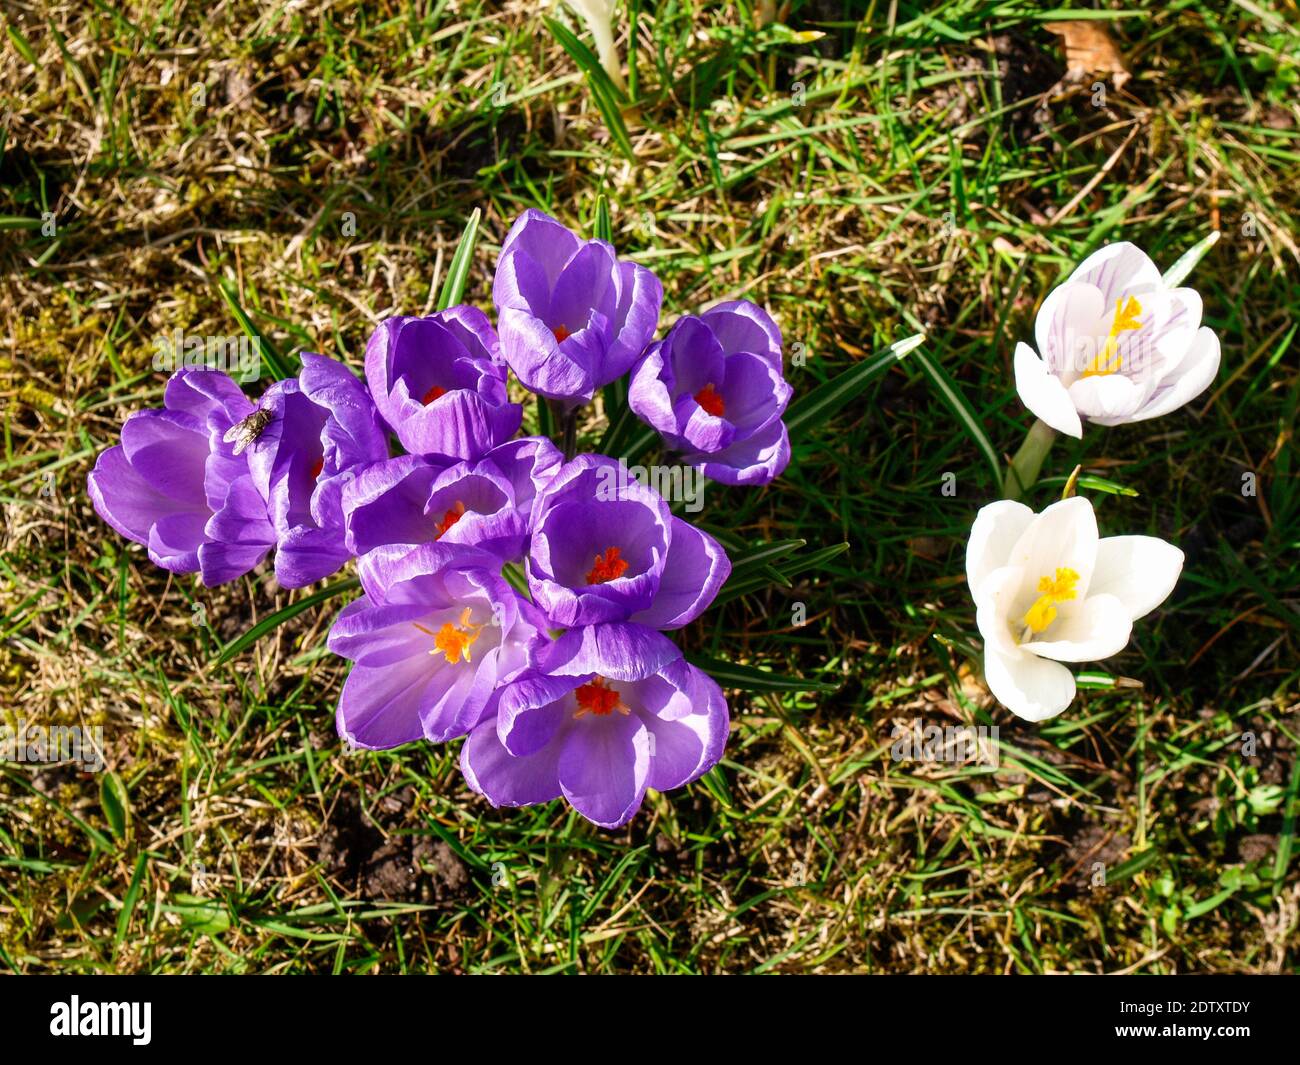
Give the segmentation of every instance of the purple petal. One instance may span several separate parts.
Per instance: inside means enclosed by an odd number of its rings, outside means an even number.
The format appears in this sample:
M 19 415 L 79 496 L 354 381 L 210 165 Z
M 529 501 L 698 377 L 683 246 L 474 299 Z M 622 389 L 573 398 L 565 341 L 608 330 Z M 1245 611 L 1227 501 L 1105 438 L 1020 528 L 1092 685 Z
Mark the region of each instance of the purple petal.
M 631 820 L 643 800 L 650 773 L 650 734 L 636 714 L 611 713 L 603 716 L 588 715 L 565 735 L 557 767 L 562 792 L 577 811 L 590 821 L 604 828 L 618 828 Z
M 637 681 L 660 672 L 672 663 L 681 659 L 682 653 L 670 640 L 659 632 L 641 625 L 630 623 L 615 623 L 570 629 L 538 652 L 536 659 L 538 671 L 552 676 L 583 677 L 597 675 L 620 681 Z
M 731 573 L 731 564 L 725 551 L 715 539 L 681 518 L 674 516 L 672 520 L 672 535 L 657 593 L 651 607 L 631 617 L 633 622 L 657 629 L 671 629 L 680 627 L 695 619 L 710 605 Z

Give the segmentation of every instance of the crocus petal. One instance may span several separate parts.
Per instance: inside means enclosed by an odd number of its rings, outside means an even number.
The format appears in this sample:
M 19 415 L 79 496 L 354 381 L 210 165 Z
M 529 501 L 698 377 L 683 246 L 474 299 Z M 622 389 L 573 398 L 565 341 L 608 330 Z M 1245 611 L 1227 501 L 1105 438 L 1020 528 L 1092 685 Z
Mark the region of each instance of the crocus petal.
M 189 508 L 189 504 L 182 503 L 164 494 L 131 466 L 122 447 L 116 446 L 101 452 L 88 478 L 87 487 L 96 512 L 121 535 L 137 543 L 147 544 L 152 525 L 162 517 Z
M 737 300 L 717 304 L 702 314 L 701 319 L 709 326 L 727 356 L 740 351 L 761 355 L 780 371 L 783 342 L 780 330 L 773 318 L 762 308 L 748 300 Z
M 148 543 L 148 552 L 151 559 L 156 565 L 174 572 L 193 572 L 200 569 L 199 550 L 204 541 L 204 531 L 207 515 L 201 512 L 180 512 L 160 517 L 151 528 Z
M 1101 292 L 1105 305 L 1111 307 L 1125 292 L 1150 290 L 1162 287 L 1161 272 L 1154 262 L 1139 248 L 1130 242 L 1120 241 L 1103 247 L 1086 258 L 1069 277 L 1069 283 L 1086 283 L 1094 286 Z
M 557 676 L 588 676 L 597 674 L 619 681 L 639 680 L 659 672 L 682 657 L 682 653 L 665 635 L 641 625 L 626 623 L 616 623 L 569 629 L 537 654 L 537 668 L 540 672 Z
M 558 775 L 563 794 L 580 814 L 600 827 L 617 828 L 629 822 L 643 800 L 650 772 L 650 734 L 637 715 L 612 713 L 600 719 L 591 714 L 565 735 L 558 763 Z
M 1055 503 L 1044 509 L 1027 527 L 1018 539 L 1008 558 L 1008 564 L 1023 569 L 1029 581 L 1036 583 L 1041 577 L 1052 577 L 1058 568 L 1067 567 L 1075 571 L 1078 579 L 1074 589 L 1079 600 L 1088 595 L 1097 552 L 1098 535 L 1094 509 L 1086 497 L 1076 496 Z
M 1100 425 L 1112 425 L 1121 424 L 1132 419 L 1132 415 L 1140 408 L 1147 395 L 1147 388 L 1135 380 L 1118 373 L 1081 378 L 1070 385 L 1068 391 L 1069 397 L 1079 414 Z
M 1097 559 L 1089 594 L 1114 596 L 1122 603 L 1132 621 L 1140 619 L 1161 604 L 1171 593 L 1181 572 L 1184 561 L 1184 552 L 1156 537 L 1136 535 L 1101 538 L 1098 544 Z
M 353 665 L 345 682 L 336 714 L 336 725 L 339 735 L 352 746 L 367 749 L 385 749 L 421 739 L 425 735 L 420 715 L 438 679 L 430 669 L 428 657 L 414 656 L 403 661 L 379 667 Z
M 1099 661 L 1118 653 L 1126 646 L 1130 638 L 1132 621 L 1124 604 L 1115 595 L 1093 594 L 1081 603 L 1066 603 L 1059 608 L 1059 615 L 1039 638 L 1020 644 L 1022 650 L 1058 661 L 1067 662 Z
M 1072 703 L 1076 688 L 1074 677 L 1065 666 L 1018 649 L 1008 653 L 986 646 L 984 664 L 985 679 L 991 692 L 998 701 L 1013 713 L 1027 721 L 1040 721 L 1058 715 Z
M 705 476 L 721 483 L 732 485 L 768 484 L 783 472 L 791 457 L 788 433 L 785 424 L 778 420 L 745 439 L 733 442 L 727 449 L 712 455 L 688 454 L 682 457 L 691 464 L 699 464 Z
M 1082 438 L 1082 422 L 1066 388 L 1029 346 L 1018 342 L 1014 357 L 1014 370 L 1017 391 L 1026 408 L 1045 423 L 1058 431 L 1077 438 Z
M 501 744 L 494 721 L 486 718 L 473 729 L 461 750 L 460 763 L 462 772 L 469 787 L 486 798 L 494 806 L 520 807 L 543 803 L 561 797 L 558 766 L 562 745 L 556 741 L 526 756 L 514 756 Z
M 1219 337 L 1208 327 L 1200 327 L 1190 350 L 1171 379 L 1163 380 L 1150 397 L 1145 406 L 1128 420 L 1133 421 L 1145 420 L 1163 415 L 1179 408 L 1205 391 L 1213 381 L 1218 372 L 1221 357 Z
M 706 674 L 683 661 L 664 671 L 688 689 L 693 712 L 670 717 L 641 712 L 641 720 L 653 737 L 651 766 L 648 786 L 659 791 L 671 790 L 691 782 L 713 767 L 720 758 L 728 735 L 729 721 L 727 706 L 720 687 Z
M 671 537 L 662 575 L 654 600 L 648 609 L 632 616 L 631 621 L 656 629 L 672 629 L 680 627 L 695 619 L 710 605 L 731 573 L 731 565 L 724 548 L 712 537 L 675 515 L 671 520 Z
M 967 583 L 972 596 L 976 596 L 981 583 L 990 573 L 1006 564 L 1012 549 L 1034 517 L 1033 511 L 1024 504 L 1009 500 L 1002 500 L 987 505 L 978 512 L 967 543 L 966 562 Z

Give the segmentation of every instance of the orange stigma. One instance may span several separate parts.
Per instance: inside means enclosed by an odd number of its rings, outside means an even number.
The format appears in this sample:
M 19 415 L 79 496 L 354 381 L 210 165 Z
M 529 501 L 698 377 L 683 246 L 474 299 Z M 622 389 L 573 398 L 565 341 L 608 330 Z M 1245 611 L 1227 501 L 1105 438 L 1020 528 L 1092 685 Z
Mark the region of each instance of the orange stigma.
M 709 414 L 719 418 L 725 414 L 725 404 L 722 398 L 716 391 L 712 382 L 696 393 L 693 397 L 698 405 Z
M 450 622 L 444 623 L 436 633 L 418 623 L 413 623 L 417 629 L 434 638 L 435 649 L 427 652 L 431 655 L 443 654 L 448 664 L 455 664 L 461 660 L 470 661 L 470 649 L 478 637 L 483 624 L 475 625 L 471 623 L 472 609 L 466 606 L 462 612 L 456 625 Z
M 598 675 L 594 680 L 575 689 L 575 695 L 579 708 L 573 716 L 578 719 L 588 713 L 598 716 L 606 716 L 615 710 L 624 715 L 628 715 L 631 711 L 622 704 L 619 694 L 616 690 L 607 687 L 607 681 Z
M 619 548 L 612 546 L 606 549 L 603 554 L 597 554 L 593 567 L 586 575 L 586 581 L 587 585 L 605 583 L 620 577 L 628 570 L 629 564 L 621 558 Z
M 323 470 L 324 461 L 323 456 L 317 460 L 309 472 L 310 479 L 314 480 L 318 478 Z
M 422 404 L 426 406 L 442 396 L 446 394 L 446 389 L 440 386 L 435 385 L 426 392 L 422 399 Z
M 462 502 L 458 501 L 454 507 L 447 510 L 438 525 L 438 539 L 440 539 L 452 526 L 458 522 L 465 512 L 466 508 Z
M 571 334 L 567 327 L 562 324 L 555 327 L 552 331 L 558 343 L 570 338 Z

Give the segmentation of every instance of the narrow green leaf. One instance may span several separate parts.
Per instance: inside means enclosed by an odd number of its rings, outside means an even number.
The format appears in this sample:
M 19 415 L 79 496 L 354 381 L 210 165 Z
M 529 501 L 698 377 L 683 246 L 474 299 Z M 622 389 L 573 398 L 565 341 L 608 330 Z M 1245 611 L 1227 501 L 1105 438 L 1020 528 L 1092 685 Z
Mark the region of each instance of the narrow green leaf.
M 801 539 L 788 539 L 755 546 L 743 552 L 731 555 L 733 575 L 747 567 L 763 564 L 769 565 L 806 545 L 808 541 Z
M 260 638 L 294 617 L 331 599 L 359 587 L 361 583 L 355 578 L 348 578 L 328 586 L 268 616 L 225 646 L 217 657 L 215 664 L 222 665 L 252 645 Z
M 11 23 L 6 26 L 7 33 L 16 50 L 29 63 L 35 66 L 39 65 L 35 51 L 24 35 Z
M 448 274 L 441 289 L 436 309 L 442 311 L 458 304 L 462 301 L 472 263 L 473 254 L 477 241 L 478 231 L 482 210 L 476 207 L 465 227 L 448 269 Z
M 723 687 L 740 690 L 765 692 L 802 691 L 833 692 L 839 689 L 840 685 L 773 673 L 759 668 L 694 656 L 687 656 L 689 662 L 708 674 Z
M 1111 885 L 1133 876 L 1149 867 L 1159 858 L 1160 853 L 1157 847 L 1152 847 L 1118 865 L 1106 875 L 1106 885 Z
M 830 561 L 847 551 L 850 546 L 846 541 L 783 561 L 778 568 L 780 573 L 787 581 L 797 574 L 822 568 Z M 727 602 L 740 596 L 769 588 L 773 583 L 771 577 L 763 571 L 766 567 L 760 566 L 758 574 L 750 567 L 746 567 L 738 576 L 734 571 L 715 600 L 715 605 Z
M 218 289 L 231 312 L 247 336 L 256 343 L 261 353 L 263 367 L 268 375 L 274 380 L 283 380 L 295 375 L 288 362 L 271 339 L 262 335 L 241 305 L 233 282 L 227 278 L 216 278 Z
M 1186 278 L 1221 237 L 1221 233 L 1215 230 L 1196 244 L 1179 258 L 1163 275 L 1164 284 L 1168 287 L 1173 288 L 1179 287 Z
M 612 225 L 607 197 L 602 193 L 597 198 L 595 218 L 593 227 L 595 239 L 599 240 L 612 245 L 613 241 Z
M 945 370 L 922 352 L 918 351 L 915 357 L 939 393 L 941 397 L 983 454 L 991 469 L 996 483 L 1002 484 L 1002 464 L 998 454 L 989 441 L 975 413 L 960 391 L 956 383 Z
M 584 73 L 591 93 L 593 102 L 600 113 L 614 142 L 629 160 L 635 161 L 635 153 L 622 114 L 622 106 L 627 102 L 623 95 L 611 81 L 593 52 L 565 26 L 546 16 L 544 21 L 551 33 Z
M 809 427 L 822 424 L 835 412 L 851 401 L 877 376 L 895 364 L 920 345 L 925 338 L 924 334 L 917 334 L 891 344 L 886 348 L 818 386 L 798 399 L 786 410 L 785 423 L 791 439 Z
M 0 230 L 23 229 L 40 229 L 43 220 L 39 218 L 31 218 L 20 216 L 2 215 L 0 219 Z
M 147 866 L 148 856 L 144 851 L 137 855 L 135 867 L 128 889 L 123 899 L 123 904 L 118 916 L 114 941 L 115 953 L 124 940 L 129 928 L 131 918 L 140 896 L 144 874 Z
M 100 787 L 100 798 L 101 806 L 110 829 L 119 842 L 125 840 L 130 820 L 129 798 L 124 784 L 117 772 L 106 770 L 101 774 Z

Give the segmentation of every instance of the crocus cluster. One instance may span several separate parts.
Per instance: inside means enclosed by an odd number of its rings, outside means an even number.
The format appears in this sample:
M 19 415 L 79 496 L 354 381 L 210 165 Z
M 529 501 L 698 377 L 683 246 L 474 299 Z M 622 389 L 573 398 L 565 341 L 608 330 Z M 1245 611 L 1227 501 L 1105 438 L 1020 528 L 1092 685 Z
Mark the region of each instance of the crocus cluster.
M 1016 715 L 1035 722 L 1060 714 L 1075 699 L 1076 679 L 1064 663 L 1104 661 L 1128 645 L 1133 624 L 1168 599 L 1181 573 L 1184 557 L 1179 549 L 1155 537 L 1135 535 L 1100 537 L 1092 503 L 1070 495 L 1037 513 L 1013 499 L 990 503 L 978 512 L 967 543 L 966 577 L 977 610 L 976 623 L 984 643 L 984 676 L 991 694 Z M 1013 357 L 1016 388 L 1026 407 L 1051 429 L 1081 438 L 1084 419 L 1106 426 L 1142 421 L 1172 412 L 1207 389 L 1218 370 L 1221 349 L 1215 332 L 1201 324 L 1202 298 L 1191 288 L 1171 287 L 1151 259 L 1133 244 L 1119 241 L 1090 255 L 1045 299 L 1034 323 L 1038 351 L 1020 342 Z
M 208 587 L 239 578 L 273 555 L 276 580 L 285 588 L 307 587 L 354 561 L 363 593 L 340 612 L 329 633 L 328 648 L 352 663 L 336 711 L 338 733 L 353 747 L 376 749 L 466 737 L 460 761 L 468 785 L 496 806 L 524 806 L 564 798 L 588 821 L 613 829 L 631 820 L 649 788 L 665 791 L 692 782 L 718 762 L 729 731 L 728 709 L 720 688 L 666 634 L 701 616 L 731 573 L 728 555 L 712 536 L 672 513 L 667 502 L 607 455 L 565 455 L 547 436 L 518 436 L 524 408 L 509 398 L 510 375 L 568 420 L 604 386 L 628 376 L 629 407 L 661 434 L 663 446 L 720 483 L 744 485 L 769 483 L 789 462 L 781 332 L 763 309 L 742 300 L 683 317 L 657 342 L 664 289 L 651 270 L 618 258 L 608 242 L 584 239 L 540 211 L 527 211 L 512 227 L 501 248 L 492 290 L 497 322 L 472 306 L 381 321 L 367 343 L 363 379 L 334 358 L 304 353 L 298 377 L 274 381 L 255 403 L 224 372 L 202 369 L 179 370 L 167 383 L 161 408 L 130 414 L 117 445 L 99 455 L 87 487 L 98 514 L 169 572 L 198 574 Z

